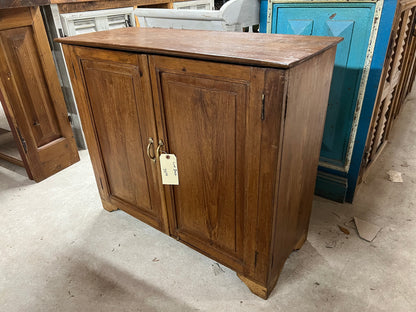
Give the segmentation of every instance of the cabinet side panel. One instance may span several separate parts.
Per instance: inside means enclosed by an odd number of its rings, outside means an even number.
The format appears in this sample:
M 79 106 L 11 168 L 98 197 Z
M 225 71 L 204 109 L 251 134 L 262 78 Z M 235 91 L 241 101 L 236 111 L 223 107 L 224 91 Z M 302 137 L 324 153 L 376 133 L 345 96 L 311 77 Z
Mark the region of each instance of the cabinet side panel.
M 269 283 L 270 288 L 275 284 L 285 261 L 293 249 L 299 249 L 306 239 L 313 197 L 326 111 L 336 49 L 334 47 L 320 55 L 296 67 L 290 69 L 287 93 L 286 114 L 284 129 L 277 203 L 274 221 L 273 248 Z

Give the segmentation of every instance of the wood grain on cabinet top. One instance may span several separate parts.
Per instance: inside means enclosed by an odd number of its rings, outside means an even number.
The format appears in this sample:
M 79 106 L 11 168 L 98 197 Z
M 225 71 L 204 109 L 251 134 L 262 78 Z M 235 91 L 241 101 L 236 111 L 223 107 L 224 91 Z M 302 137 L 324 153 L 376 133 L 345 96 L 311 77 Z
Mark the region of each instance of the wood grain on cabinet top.
M 154 28 L 126 28 L 86 34 L 70 37 L 56 39 L 56 41 L 65 44 L 77 45 L 155 54 L 186 57 L 232 63 L 281 68 L 288 68 L 307 60 L 313 56 L 320 53 L 341 42 L 343 38 L 335 37 L 300 36 L 252 33 L 224 32 L 193 30 L 161 29 Z

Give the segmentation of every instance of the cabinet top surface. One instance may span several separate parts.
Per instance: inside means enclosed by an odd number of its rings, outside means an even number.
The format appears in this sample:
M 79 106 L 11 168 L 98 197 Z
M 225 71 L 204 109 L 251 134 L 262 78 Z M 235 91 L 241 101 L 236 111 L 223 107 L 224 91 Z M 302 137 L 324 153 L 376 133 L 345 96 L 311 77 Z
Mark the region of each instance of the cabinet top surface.
M 332 47 L 344 39 L 337 37 L 326 37 L 249 33 L 207 31 L 199 30 L 186 30 L 133 27 L 92 33 L 57 39 L 56 41 L 65 44 L 104 48 L 109 49 L 175 56 L 194 58 L 199 59 L 241 64 L 281 68 L 289 68 L 312 57 Z

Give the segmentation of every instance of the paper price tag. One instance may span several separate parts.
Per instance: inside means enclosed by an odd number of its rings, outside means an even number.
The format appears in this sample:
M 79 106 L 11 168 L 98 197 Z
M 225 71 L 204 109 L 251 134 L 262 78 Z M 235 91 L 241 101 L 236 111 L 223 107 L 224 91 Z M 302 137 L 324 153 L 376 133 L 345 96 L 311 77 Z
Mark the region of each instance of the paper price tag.
M 173 154 L 161 154 L 159 158 L 160 162 L 161 171 L 162 179 L 162 183 L 165 185 L 179 185 L 178 173 L 177 162 L 176 156 Z

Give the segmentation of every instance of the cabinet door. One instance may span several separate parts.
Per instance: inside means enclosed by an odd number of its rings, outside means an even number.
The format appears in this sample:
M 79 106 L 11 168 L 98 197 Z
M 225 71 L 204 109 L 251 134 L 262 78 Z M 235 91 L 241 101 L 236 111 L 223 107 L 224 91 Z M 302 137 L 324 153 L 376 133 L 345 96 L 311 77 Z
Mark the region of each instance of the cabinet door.
M 247 187 L 250 173 L 259 174 L 253 167 L 259 164 L 250 158 L 257 152 L 260 139 L 256 137 L 258 129 L 254 131 L 256 122 L 261 122 L 261 99 L 262 85 L 257 85 L 250 67 L 237 66 L 164 57 L 150 57 L 150 67 L 152 74 L 152 85 L 159 85 L 159 90 L 154 92 L 154 99 L 159 122 L 158 127 L 159 136 L 164 142 L 162 150 L 176 155 L 179 174 L 179 186 L 165 187 L 166 198 L 172 235 L 223 262 L 238 268 L 238 263 L 243 259 L 244 239 L 248 233 L 244 231 L 244 222 L 255 222 L 255 218 L 248 220 Z M 249 105 L 250 96 L 253 101 L 257 100 L 257 107 Z M 255 211 L 255 203 L 251 208 Z
M 156 132 L 146 57 L 135 54 L 121 52 L 103 51 L 86 48 L 75 48 L 75 58 L 71 56 L 69 67 L 73 69 L 71 73 L 75 93 L 87 141 L 104 207 L 109 210 L 120 208 L 159 229 L 164 229 L 162 218 L 160 196 L 155 168 L 156 164 L 152 159 L 154 155 L 152 140 L 156 140 Z M 84 86 L 80 87 L 83 82 Z
M 354 116 L 357 103 L 362 74 L 373 20 L 375 3 L 322 3 L 302 4 L 273 4 L 272 33 L 324 36 L 341 36 L 345 40 L 338 44 L 328 105 L 323 141 L 321 149 L 321 161 L 342 167 L 345 165 Z
M 46 35 L 39 9 L 25 9 L 0 10 L 0 91 L 2 100 L 14 134 L 19 144 L 19 148 L 29 176 L 38 182 L 63 169 L 79 160 L 78 154 L 68 118 L 65 104 Z

